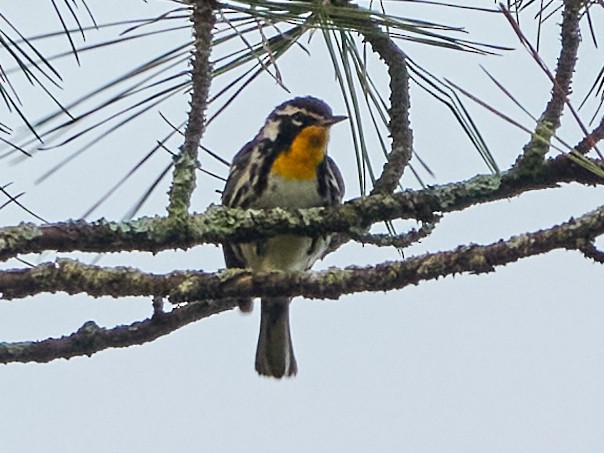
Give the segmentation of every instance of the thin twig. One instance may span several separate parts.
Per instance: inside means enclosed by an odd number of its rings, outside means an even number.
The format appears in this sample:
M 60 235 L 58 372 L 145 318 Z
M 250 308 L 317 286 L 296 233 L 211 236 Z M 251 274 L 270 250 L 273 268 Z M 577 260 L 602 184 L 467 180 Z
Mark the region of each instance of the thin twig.
M 418 229 L 412 229 L 404 233 L 396 235 L 388 234 L 363 234 L 355 235 L 351 234 L 348 238 L 353 239 L 362 244 L 369 244 L 381 247 L 395 247 L 401 249 L 406 248 L 416 243 L 429 236 L 434 230 L 436 223 L 441 219 L 436 216 L 433 222 L 426 222 Z
M 586 257 L 594 260 L 599 263 L 604 264 L 604 251 L 598 249 L 595 244 L 593 239 L 586 244 L 579 248 L 579 249 Z
M 598 126 L 591 131 L 588 135 L 584 137 L 581 141 L 575 148 L 576 151 L 582 154 L 585 154 L 595 147 L 598 142 L 604 139 L 604 116 L 603 116 Z

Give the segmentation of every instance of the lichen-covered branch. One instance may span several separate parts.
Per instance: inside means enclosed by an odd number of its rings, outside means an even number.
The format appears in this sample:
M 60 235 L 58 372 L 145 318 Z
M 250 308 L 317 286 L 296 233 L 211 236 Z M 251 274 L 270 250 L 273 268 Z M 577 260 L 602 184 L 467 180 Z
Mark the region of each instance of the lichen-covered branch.
M 408 247 L 415 243 L 416 243 L 429 236 L 433 231 L 440 217 L 436 217 L 434 221 L 426 222 L 418 229 L 412 229 L 404 233 L 396 235 L 388 234 L 349 234 L 348 238 L 356 241 L 362 244 L 369 244 L 381 247 L 395 247 L 400 249 Z
M 604 234 L 604 206 L 592 212 L 549 229 L 517 236 L 488 245 L 465 245 L 450 251 L 431 253 L 397 262 L 386 263 L 362 268 L 352 267 L 313 273 L 292 273 L 278 272 L 254 274 L 244 270 L 229 270 L 216 274 L 193 272 L 171 274 L 166 276 L 145 274 L 139 271 L 121 269 L 115 276 L 113 296 L 141 295 L 141 288 L 167 295 L 172 303 L 190 303 L 167 313 L 160 313 L 144 321 L 111 329 L 101 328 L 91 321 L 69 336 L 36 342 L 0 343 L 0 363 L 37 361 L 45 362 L 58 358 L 67 358 L 79 355 L 89 355 L 110 347 L 123 347 L 153 340 L 189 323 L 235 307 L 234 297 L 291 296 L 303 295 L 307 298 L 336 299 L 342 295 L 363 291 L 387 291 L 450 275 L 469 273 L 479 274 L 494 271 L 496 267 L 561 248 L 586 252 L 586 244 L 592 244 L 595 237 Z M 41 280 L 53 281 L 53 272 L 65 285 L 54 289 L 70 292 L 76 287 L 86 292 L 86 276 L 95 273 L 102 274 L 108 270 L 64 260 L 57 265 L 4 273 L 0 279 L 0 290 L 12 297 L 24 297 L 28 287 L 36 287 Z M 127 288 L 119 286 L 119 274 L 125 275 L 124 281 L 130 280 L 134 272 L 139 290 L 134 294 L 128 294 Z M 71 267 L 70 277 L 77 285 L 68 282 L 59 268 Z M 9 287 L 12 275 L 19 284 L 13 293 Z
M 199 299 L 205 297 L 220 298 L 224 297 L 297 296 L 320 299 L 337 299 L 342 295 L 365 291 L 387 291 L 397 289 L 446 276 L 462 273 L 483 273 L 495 271 L 495 267 L 515 262 L 523 258 L 562 248 L 572 250 L 580 249 L 586 242 L 604 233 L 604 205 L 590 213 L 551 228 L 517 236 L 488 245 L 464 245 L 450 251 L 430 253 L 396 262 L 390 262 L 368 267 L 351 267 L 311 273 L 291 273 L 275 272 L 255 275 L 245 271 L 228 271 L 215 277 L 200 276 L 181 283 L 170 295 L 170 301 L 177 302 Z
M 561 248 L 586 251 L 586 245 L 604 232 L 604 205 L 594 211 L 552 228 L 514 237 L 485 246 L 473 245 L 461 246 L 453 251 L 430 253 L 396 262 L 361 268 L 351 267 L 312 273 L 295 273 L 275 272 L 254 274 L 246 270 L 230 269 L 216 274 L 204 272 L 175 272 L 165 275 L 151 274 L 130 268 L 104 268 L 85 264 L 72 260 L 61 260 L 27 269 L 9 270 L 0 273 L 0 291 L 5 299 L 21 298 L 45 292 L 86 293 L 92 296 L 110 296 L 114 297 L 139 296 L 167 297 L 169 301 L 174 303 L 242 297 L 303 296 L 307 298 L 336 298 L 341 295 L 362 291 L 386 291 L 400 288 L 423 281 L 464 272 L 478 273 L 492 271 L 494 266 L 508 264 L 525 257 L 532 256 Z
M 357 234 L 372 223 L 397 219 L 433 220 L 436 214 L 458 211 L 473 205 L 513 197 L 529 191 L 553 187 L 566 182 L 576 182 L 593 185 L 604 183 L 597 175 L 575 164 L 565 155 L 546 161 L 540 172 L 533 175 L 520 175 L 513 171 L 495 175 L 477 176 L 466 181 L 447 184 L 417 191 L 409 190 L 391 195 L 377 195 L 352 200 L 340 206 L 302 210 L 246 210 L 212 207 L 204 213 L 188 217 L 182 228 L 166 218 L 142 218 L 134 221 L 117 223 L 102 220 L 94 223 L 80 221 L 44 225 L 24 224 L 12 227 L 0 228 L 0 261 L 22 254 L 52 250 L 61 251 L 112 252 L 137 250 L 154 252 L 174 248 L 184 249 L 203 243 L 219 244 L 227 240 L 250 240 L 286 232 L 308 234 L 341 233 Z M 594 165 L 604 166 L 602 162 L 593 159 Z
M 212 40 L 212 33 L 215 21 L 214 11 L 215 5 L 215 0 L 194 0 L 192 4 L 192 19 L 194 35 L 194 49 L 192 59 L 192 86 L 189 116 L 184 138 L 184 143 L 175 159 L 172 184 L 169 194 L 168 214 L 173 219 L 184 220 L 188 214 L 191 196 L 196 185 L 196 170 L 199 165 L 197 160 L 198 148 L 205 126 L 205 114 L 211 79 L 211 64 L 209 60 Z
M 160 217 L 147 217 L 128 222 L 110 222 L 102 219 L 91 223 L 82 220 L 40 225 L 29 223 L 23 223 L 17 226 L 0 228 L 0 260 L 4 260 L 21 254 L 42 252 L 48 250 L 63 252 L 77 251 L 94 252 L 113 252 L 143 250 L 154 252 L 170 248 L 186 247 L 188 244 L 180 230 L 174 228 L 173 223 L 166 218 Z
M 409 122 L 410 100 L 409 89 L 409 78 L 406 61 L 406 56 L 403 52 L 386 33 L 376 29 L 372 32 L 367 32 L 363 34 L 366 40 L 385 63 L 388 67 L 388 71 L 390 78 L 389 86 L 390 88 L 389 129 L 392 140 L 392 147 L 383 168 L 382 173 L 375 183 L 371 194 L 390 194 L 395 190 L 411 158 L 413 150 L 413 139 L 412 132 Z
M 100 327 L 93 322 L 87 322 L 77 331 L 70 335 L 59 338 L 51 338 L 40 341 L 31 341 L 8 343 L 0 343 L 0 363 L 23 362 L 48 362 L 60 358 L 68 358 L 85 355 L 89 356 L 97 352 L 110 348 L 118 348 L 141 344 L 152 341 L 200 319 L 234 308 L 237 303 L 226 301 L 202 301 L 177 308 L 168 313 L 163 313 L 142 321 L 131 324 L 108 329 Z
M 584 2 L 580 0 L 564 0 L 564 6 L 562 15 L 561 36 L 562 41 L 555 74 L 552 80 L 552 92 L 551 97 L 544 111 L 539 119 L 534 133 L 529 143 L 524 147 L 524 151 L 517 161 L 518 170 L 524 172 L 532 172 L 542 164 L 549 147 L 551 139 L 561 124 L 561 117 L 571 91 L 571 85 L 577 60 L 577 55 L 581 39 L 580 34 L 580 11 L 583 6 Z M 541 62 L 540 57 L 532 50 L 537 61 Z M 548 75 L 549 71 L 543 68 Z
M 10 270 L 0 272 L 0 292 L 5 300 L 43 293 L 50 293 L 63 292 L 71 295 L 85 293 L 93 297 L 109 296 L 117 298 L 127 296 L 167 296 L 174 287 L 180 285 L 186 278 L 184 273 L 172 273 L 169 277 L 147 273 L 133 268 L 122 267 L 108 268 L 84 264 L 72 259 L 59 259 L 55 262 L 46 263 L 30 268 Z
M 564 0 L 564 6 L 562 14 L 561 37 L 561 47 L 556 69 L 555 74 L 555 81 L 552 88 L 552 95 L 539 121 L 548 124 L 551 128 L 553 132 L 560 127 L 560 121 L 567 99 L 571 92 L 571 85 L 577 60 L 579 45 L 581 41 L 580 26 L 580 11 L 584 6 L 585 1 L 579 0 Z

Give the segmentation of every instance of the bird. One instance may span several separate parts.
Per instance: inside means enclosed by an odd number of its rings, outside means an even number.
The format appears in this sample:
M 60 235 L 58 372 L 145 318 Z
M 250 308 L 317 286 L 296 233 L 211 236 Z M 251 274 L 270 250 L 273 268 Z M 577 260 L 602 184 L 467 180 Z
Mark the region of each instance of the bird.
M 269 115 L 257 135 L 234 156 L 222 196 L 223 206 L 250 209 L 269 209 L 273 208 L 296 209 L 330 206 L 340 204 L 344 196 L 345 186 L 341 173 L 334 161 L 327 154 L 330 128 L 348 117 L 333 114 L 331 108 L 323 100 L 310 96 L 292 98 L 277 106 Z M 323 256 L 329 245 L 330 237 L 326 235 L 315 237 L 285 234 L 251 242 L 225 243 L 223 249 L 227 268 L 250 269 L 253 273 L 276 270 L 291 271 L 306 271 Z M 291 338 L 289 316 L 290 297 L 263 297 L 261 301 L 261 320 L 255 360 L 255 368 L 258 374 L 279 379 L 296 375 L 298 369 Z M 251 298 L 240 298 L 237 302 L 242 312 L 250 312 L 253 307 Z

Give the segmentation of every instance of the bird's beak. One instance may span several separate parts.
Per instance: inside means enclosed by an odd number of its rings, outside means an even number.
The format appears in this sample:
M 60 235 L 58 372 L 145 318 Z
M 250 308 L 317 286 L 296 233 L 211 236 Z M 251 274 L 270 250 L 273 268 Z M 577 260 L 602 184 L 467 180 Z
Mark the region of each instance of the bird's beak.
M 333 116 L 322 121 L 321 125 L 328 127 L 345 120 L 349 118 L 348 117 L 343 115 L 338 115 L 340 116 Z

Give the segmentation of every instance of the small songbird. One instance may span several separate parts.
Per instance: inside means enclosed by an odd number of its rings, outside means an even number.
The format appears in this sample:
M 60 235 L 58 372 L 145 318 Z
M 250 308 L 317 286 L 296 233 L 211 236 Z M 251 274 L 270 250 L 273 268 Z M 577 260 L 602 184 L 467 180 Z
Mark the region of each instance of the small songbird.
M 308 96 L 295 98 L 276 107 L 266 120 L 264 125 L 254 139 L 246 144 L 234 157 L 222 197 L 223 205 L 230 207 L 262 209 L 279 208 L 306 208 L 328 206 L 341 203 L 344 192 L 344 184 L 339 169 L 331 158 L 327 156 L 327 146 L 331 126 L 347 118 L 343 116 L 334 116 L 326 103 L 316 98 Z M 227 268 L 248 268 L 255 272 L 275 270 L 294 271 L 306 271 L 324 254 L 329 244 L 329 236 L 312 237 L 287 234 L 252 242 L 224 244 L 224 252 Z M 289 297 L 262 298 L 261 305 L 261 319 L 255 366 L 259 374 L 279 378 L 296 375 L 297 367 L 292 344 L 289 321 Z M 252 300 L 242 299 L 238 301 L 241 311 L 251 311 Z

